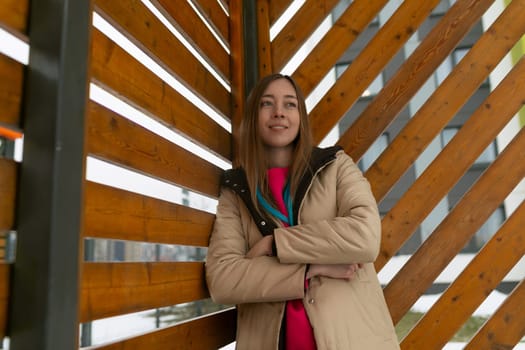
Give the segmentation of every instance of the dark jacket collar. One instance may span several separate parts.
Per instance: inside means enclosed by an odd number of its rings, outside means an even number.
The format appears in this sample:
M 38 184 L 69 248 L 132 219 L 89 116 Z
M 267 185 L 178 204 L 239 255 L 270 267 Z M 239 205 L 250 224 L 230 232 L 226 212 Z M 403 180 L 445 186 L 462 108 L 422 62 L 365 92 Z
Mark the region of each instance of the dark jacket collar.
M 226 170 L 223 175 L 221 181 L 221 186 L 230 188 L 235 191 L 243 201 L 250 212 L 259 229 L 263 235 L 273 234 L 273 230 L 277 227 L 273 221 L 267 217 L 259 215 L 252 201 L 244 169 L 240 168 L 234 169 Z M 335 159 L 337 152 L 343 149 L 339 146 L 334 146 L 327 148 L 313 148 L 310 160 L 310 165 L 300 183 L 294 198 L 294 222 L 297 222 L 299 206 L 303 199 L 313 178 L 319 169 L 323 167 L 328 163 Z

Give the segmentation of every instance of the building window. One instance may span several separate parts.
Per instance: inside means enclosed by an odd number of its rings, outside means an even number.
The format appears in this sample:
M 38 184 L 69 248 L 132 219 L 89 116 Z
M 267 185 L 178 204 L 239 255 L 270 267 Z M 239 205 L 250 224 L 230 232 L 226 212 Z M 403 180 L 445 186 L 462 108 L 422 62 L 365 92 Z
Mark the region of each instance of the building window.
M 379 156 L 387 147 L 389 142 L 389 138 L 387 133 L 380 135 L 379 137 L 371 146 L 366 152 L 358 163 L 359 168 L 364 172 L 374 163 Z

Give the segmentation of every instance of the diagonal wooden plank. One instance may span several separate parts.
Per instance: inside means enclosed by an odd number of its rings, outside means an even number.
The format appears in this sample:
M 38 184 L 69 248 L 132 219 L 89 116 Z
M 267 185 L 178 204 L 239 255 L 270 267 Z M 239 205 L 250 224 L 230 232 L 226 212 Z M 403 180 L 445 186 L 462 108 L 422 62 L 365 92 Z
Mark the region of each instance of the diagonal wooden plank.
M 464 350 L 492 349 L 497 350 L 502 349 L 513 349 L 525 335 L 525 302 L 525 281 L 522 281 L 513 291 L 495 313 L 482 327 L 469 343 L 465 346 Z
M 525 230 L 520 229 L 525 227 L 525 202 L 522 202 L 512 215 L 443 294 L 440 298 L 403 340 L 401 344 L 402 349 L 442 348 L 467 320 L 488 295 L 497 287 L 500 282 L 513 267 L 525 254 Z M 458 227 L 454 233 L 451 229 L 449 232 L 454 235 L 462 231 L 462 227 Z M 441 246 L 451 238 L 441 237 Z M 433 256 L 427 256 L 424 260 L 433 261 Z M 430 339 L 424 335 L 433 334 Z M 436 249 L 436 243 L 432 249 Z
M 85 185 L 84 198 L 84 235 L 88 237 L 105 238 L 157 243 L 178 244 L 203 247 L 207 246 L 215 215 L 184 206 L 106 186 L 88 181 Z
M 273 0 L 269 1 L 269 15 L 270 25 L 274 25 L 277 20 L 281 17 L 288 7 L 292 4 L 293 0 Z
M 507 9 L 493 24 L 470 50 L 448 77 L 410 120 L 366 173 L 377 201 L 381 201 L 388 192 L 440 131 L 454 116 L 485 79 L 489 73 L 508 52 L 513 45 L 525 33 L 525 12 L 524 1 L 514 1 Z M 363 152 L 362 147 L 358 145 L 359 131 L 363 126 L 372 130 L 376 128 L 375 124 L 383 124 L 382 117 L 389 119 L 395 116 L 388 116 L 404 105 L 404 101 L 408 96 L 397 95 L 396 89 L 402 90 L 402 84 L 412 84 L 407 81 L 417 81 L 418 77 L 408 76 L 396 76 L 387 85 L 381 94 L 369 106 L 361 116 L 362 121 L 352 125 L 351 130 L 344 135 L 349 139 L 343 143 L 348 147 L 357 147 L 349 152 L 355 157 L 360 157 Z M 412 65 L 412 57 L 418 53 L 419 49 L 408 59 L 406 68 Z M 376 134 L 381 127 L 370 133 Z M 421 64 L 425 59 L 421 53 Z M 450 32 L 446 28 L 441 33 Z M 392 85 L 393 80 L 401 80 Z M 407 92 L 411 95 L 408 90 L 413 88 L 407 86 Z M 365 135 L 362 139 L 370 137 Z
M 186 135 L 191 139 L 228 159 L 231 159 L 231 138 L 229 133 L 210 118 L 192 103 L 117 45 L 95 28 L 92 33 L 91 75 L 96 82 L 145 112 L 147 115 L 152 115 L 164 124 L 171 128 L 175 128 Z
M 217 31 L 220 36 L 222 37 L 223 41 L 227 43 L 229 38 L 230 38 L 229 19 L 228 15 L 224 11 L 219 4 L 220 0 L 192 0 L 196 7 L 200 12 L 212 25 Z M 228 12 L 228 6 L 225 6 Z M 230 19 L 231 15 L 232 11 L 230 11 Z
M 440 200 L 452 187 L 482 152 L 494 139 L 498 133 L 522 106 L 525 100 L 525 80 L 521 78 L 525 73 L 525 59 L 522 59 L 513 69 L 475 112 L 443 150 L 382 220 L 383 237 L 380 253 L 375 263 L 378 272 L 395 253 Z
M 3 23 L 12 28 L 23 33 L 27 33 L 28 12 L 29 4 L 29 0 L 3 0 L 0 9 L 0 23 Z
M 292 75 L 297 82 L 304 94 L 308 96 L 334 65 L 341 56 L 352 44 L 366 27 L 377 15 L 381 9 L 389 0 L 354 0 L 327 33 L 316 46 L 308 55 Z
M 179 146 L 168 141 L 102 106 L 91 101 L 88 106 L 86 133 L 86 151 L 96 157 L 109 160 L 137 170 L 151 176 L 166 180 L 211 196 L 218 196 L 219 188 L 219 180 L 222 170 Z
M 219 349 L 235 340 L 236 326 L 236 310 L 234 309 L 199 318 L 186 322 L 157 330 L 135 337 L 129 338 L 103 345 L 83 348 L 85 350 L 129 350 L 152 349 L 173 349 L 182 350 L 205 349 Z
M 187 1 L 176 2 L 168 0 L 154 0 L 159 4 L 158 8 L 164 11 L 167 17 L 174 26 L 182 29 L 181 31 L 187 39 L 194 43 L 197 50 L 200 50 L 204 57 L 207 57 L 207 61 L 217 69 L 224 80 L 228 81 L 230 76 L 229 56 L 228 54 L 213 35 Z
M 185 86 L 208 102 L 217 110 L 228 116 L 230 112 L 230 100 L 228 92 L 213 76 L 167 28 L 149 10 L 140 0 L 131 0 L 111 1 L 95 0 L 96 10 L 113 25 L 125 34 L 134 43 L 147 53 L 162 66 L 166 68 L 176 75 Z
M 289 21 L 272 42 L 271 49 L 273 69 L 274 72 L 279 72 L 293 56 L 301 46 L 330 13 L 339 1 L 337 0 L 312 0 L 306 2 L 299 10 Z
M 413 34 L 416 29 L 427 17 L 433 8 L 438 4 L 440 0 L 430 0 L 422 2 L 418 0 L 406 0 L 401 5 L 341 76 L 338 80 L 319 102 L 310 113 L 310 116 L 314 139 L 316 143 L 320 142 L 352 106 L 395 54 Z
M 459 44 L 461 40 L 477 22 L 494 1 L 490 0 L 463 0 L 455 3 L 447 12 L 386 84 L 380 92 L 370 103 L 348 130 L 341 136 L 338 142 L 355 159 L 360 159 L 369 147 L 375 140 L 391 123 L 455 47 Z M 475 91 L 475 89 L 483 80 L 473 78 L 466 74 L 472 83 L 463 87 L 466 92 Z M 485 77 L 488 72 L 478 69 L 476 74 Z M 486 55 L 495 62 L 498 55 Z
M 204 262 L 164 262 L 130 263 L 83 263 L 83 276 L 81 284 L 80 322 L 86 322 L 92 320 L 182 303 L 208 298 L 209 294 L 204 281 Z

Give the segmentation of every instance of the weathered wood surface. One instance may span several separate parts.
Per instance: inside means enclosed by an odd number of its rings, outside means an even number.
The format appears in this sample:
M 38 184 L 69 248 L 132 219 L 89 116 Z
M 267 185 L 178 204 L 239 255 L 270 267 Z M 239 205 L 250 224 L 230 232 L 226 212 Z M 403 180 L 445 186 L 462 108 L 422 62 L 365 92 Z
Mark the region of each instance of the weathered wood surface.
M 272 60 L 272 45 L 270 39 L 270 31 L 269 8 L 269 0 L 257 0 L 257 34 L 258 40 L 257 44 L 258 56 L 257 56 L 259 68 L 259 76 L 263 77 L 274 72 Z
M 3 0 L 0 9 L 0 22 L 2 22 L 9 27 L 13 29 L 22 33 L 26 33 L 27 29 L 28 10 L 29 6 L 29 0 Z
M 17 179 L 18 165 L 13 161 L 8 159 L 0 158 L 0 233 L 13 229 L 14 223 Z
M 175 183 L 180 185 L 211 196 L 218 196 L 219 190 L 219 178 L 223 170 L 204 160 L 175 144 L 170 142 L 100 105 L 91 101 L 88 106 L 86 133 L 86 151 L 96 157 L 108 160 L 164 180 Z
M 230 12 L 230 17 L 225 13 L 219 4 L 219 0 L 197 0 L 193 1 L 204 17 L 208 19 L 212 23 L 214 28 L 218 31 L 224 42 L 228 43 L 228 39 L 231 39 L 230 32 L 231 34 L 229 20 L 235 16 L 235 12 L 228 9 L 229 8 L 225 9 Z M 233 4 L 230 4 L 230 8 Z
M 21 103 L 23 84 L 23 75 L 24 67 L 23 65 L 8 57 L 0 54 L 0 122 L 17 126 L 20 124 Z
M 270 25 L 273 25 L 282 15 L 291 4 L 293 0 L 270 0 L 269 2 L 268 0 L 269 6 L 269 13 Z
M 204 262 L 168 262 L 124 263 L 83 263 L 83 275 L 81 285 L 80 322 L 86 322 L 92 320 L 151 309 L 208 298 L 209 294 L 204 281 Z

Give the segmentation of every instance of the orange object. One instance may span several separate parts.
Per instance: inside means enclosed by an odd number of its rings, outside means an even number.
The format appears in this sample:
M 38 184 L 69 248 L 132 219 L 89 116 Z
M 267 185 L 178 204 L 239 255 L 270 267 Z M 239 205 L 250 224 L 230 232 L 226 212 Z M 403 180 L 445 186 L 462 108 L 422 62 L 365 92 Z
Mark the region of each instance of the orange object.
M 0 127 L 0 136 L 13 140 L 18 139 L 23 137 L 23 133 L 19 131 L 14 130 L 1 126 Z

